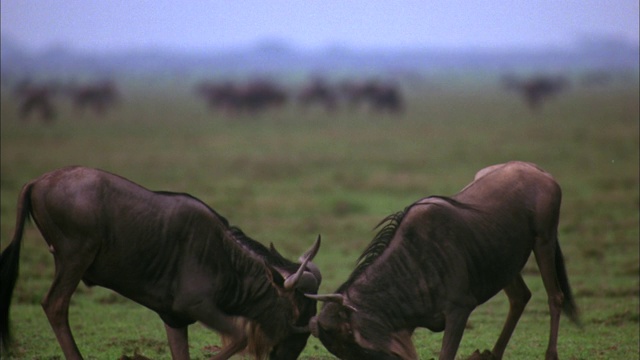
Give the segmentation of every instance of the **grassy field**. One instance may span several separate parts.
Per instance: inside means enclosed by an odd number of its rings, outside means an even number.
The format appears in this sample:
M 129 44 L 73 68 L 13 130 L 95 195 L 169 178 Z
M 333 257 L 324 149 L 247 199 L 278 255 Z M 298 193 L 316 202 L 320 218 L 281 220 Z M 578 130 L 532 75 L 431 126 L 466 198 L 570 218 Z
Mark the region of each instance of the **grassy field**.
M 74 112 L 67 103 L 62 105 L 57 123 L 46 126 L 34 119 L 26 123 L 18 121 L 13 100 L 3 94 L 1 113 L 1 248 L 6 247 L 14 228 L 17 193 L 26 181 L 54 168 L 75 164 L 101 168 L 121 175 L 151 189 L 189 192 L 212 206 L 251 236 L 267 244 L 272 241 L 287 257 L 296 258 L 321 232 L 324 242 L 316 261 L 325 276 L 320 292 L 333 292 L 354 268 L 356 259 L 374 235 L 372 227 L 385 216 L 422 197 L 433 194 L 452 195 L 472 180 L 477 169 L 514 159 L 535 162 L 554 175 L 563 188 L 560 236 L 570 279 L 582 317 L 582 329 L 562 318 L 558 348 L 561 359 L 626 359 L 639 358 L 639 95 L 637 86 L 612 88 L 570 91 L 551 101 L 539 114 L 531 114 L 517 97 L 492 90 L 446 88 L 413 95 L 402 117 L 342 111 L 329 115 L 320 110 L 301 111 L 293 106 L 252 117 L 215 115 L 184 91 L 130 91 L 118 108 L 104 117 Z M 152 312 L 108 290 L 81 285 L 72 300 L 70 323 L 82 353 L 89 359 L 113 359 L 138 353 L 157 360 L 170 358 L 161 320 Z M 59 359 L 63 356 L 39 304 L 52 280 L 53 261 L 35 227 L 28 225 L 22 255 L 21 269 L 11 311 L 16 346 L 3 359 Z M 533 261 L 523 271 L 533 296 L 504 355 L 512 359 L 542 358 L 546 347 L 549 324 L 546 295 Z M 492 348 L 509 310 L 505 295 L 499 294 L 472 314 L 457 356 L 464 359 L 476 349 Z M 211 346 L 221 344 L 216 334 L 197 324 L 190 328 L 191 355 L 196 359 L 208 358 Z M 437 357 L 442 335 L 419 329 L 413 338 L 422 360 Z M 333 359 L 315 338 L 310 340 L 301 359 Z

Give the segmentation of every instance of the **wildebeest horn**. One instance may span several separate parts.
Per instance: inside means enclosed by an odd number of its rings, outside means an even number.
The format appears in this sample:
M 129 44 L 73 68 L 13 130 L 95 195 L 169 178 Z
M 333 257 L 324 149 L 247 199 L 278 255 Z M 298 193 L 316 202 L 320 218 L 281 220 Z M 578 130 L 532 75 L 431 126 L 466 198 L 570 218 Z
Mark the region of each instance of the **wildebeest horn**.
M 321 273 L 319 269 L 313 262 L 309 261 L 305 267 L 315 276 L 317 282 L 318 288 L 321 283 L 322 277 Z M 299 259 L 300 262 L 304 262 L 304 259 L 310 257 L 310 260 L 314 258 L 318 251 L 318 248 L 314 246 L 305 252 Z M 321 237 L 319 233 L 317 240 L 319 248 L 320 237 Z
M 284 287 L 289 290 L 291 289 L 298 288 L 305 290 L 317 289 L 319 285 L 319 280 L 313 272 L 306 271 L 309 261 L 315 257 L 319 249 L 321 242 L 321 236 L 318 235 L 317 239 L 312 247 L 306 252 L 305 252 L 301 258 L 302 263 L 298 269 L 297 272 L 291 275 L 285 280 Z
M 336 293 L 334 294 L 321 294 L 317 295 L 311 294 L 305 294 L 306 297 L 319 301 L 326 302 L 331 302 L 336 303 L 345 307 L 349 309 L 354 312 L 357 312 L 357 309 L 353 306 L 347 303 L 343 294 Z
M 341 294 L 337 293 L 335 294 L 320 294 L 316 295 L 310 294 L 305 294 L 307 297 L 318 301 L 327 302 L 333 302 L 342 305 L 344 304 L 344 296 Z
M 318 236 L 313 246 L 304 253 L 299 259 L 299 261 L 303 262 L 305 258 L 306 259 L 312 260 L 316 255 L 319 249 L 321 240 L 321 236 L 319 233 Z

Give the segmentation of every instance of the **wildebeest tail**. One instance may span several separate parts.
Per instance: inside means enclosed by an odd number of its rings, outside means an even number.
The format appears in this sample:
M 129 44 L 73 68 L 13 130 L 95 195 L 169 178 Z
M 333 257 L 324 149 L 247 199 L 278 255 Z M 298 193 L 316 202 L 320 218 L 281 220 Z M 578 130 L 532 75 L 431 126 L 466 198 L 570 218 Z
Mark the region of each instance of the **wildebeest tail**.
M 560 246 L 558 242 L 556 242 L 556 253 L 555 258 L 557 279 L 558 279 L 560 287 L 564 295 L 563 310 L 570 320 L 579 325 L 580 323 L 578 311 L 572 292 L 569 282 L 564 262 L 564 258 Z
M 31 182 L 23 187 L 19 197 L 17 209 L 16 225 L 12 241 L 4 250 L 0 255 L 0 335 L 3 347 L 7 347 L 10 341 L 9 326 L 9 309 L 13 291 L 17 280 L 19 268 L 19 260 L 24 227 L 25 223 L 29 218 L 31 207 L 30 201 L 31 187 Z

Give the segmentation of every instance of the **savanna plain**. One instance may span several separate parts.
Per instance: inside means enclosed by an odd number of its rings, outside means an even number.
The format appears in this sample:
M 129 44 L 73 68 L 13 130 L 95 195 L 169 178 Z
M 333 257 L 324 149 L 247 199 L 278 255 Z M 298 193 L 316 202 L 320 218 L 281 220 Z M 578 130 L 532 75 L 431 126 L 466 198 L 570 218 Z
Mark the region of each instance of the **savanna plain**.
M 561 318 L 558 351 L 562 359 L 638 359 L 639 353 L 639 95 L 636 81 L 593 89 L 573 88 L 548 101 L 538 113 L 532 113 L 517 95 L 504 92 L 496 85 L 479 83 L 408 92 L 405 113 L 398 115 L 341 109 L 333 113 L 290 105 L 258 114 L 225 114 L 210 110 L 185 87 L 144 89 L 142 84 L 123 89 L 120 103 L 104 116 L 76 111 L 61 100 L 56 123 L 44 124 L 34 117 L 24 122 L 18 118 L 16 105 L 9 91 L 3 89 L 1 115 L 1 248 L 8 246 L 15 225 L 17 196 L 23 184 L 47 171 L 69 165 L 96 167 L 119 174 L 152 190 L 187 192 L 201 199 L 263 244 L 273 243 L 288 258 L 295 259 L 322 233 L 323 243 L 315 262 L 323 272 L 322 294 L 334 291 L 356 266 L 356 259 L 376 233 L 373 228 L 381 219 L 428 195 L 453 195 L 471 181 L 476 171 L 489 165 L 514 160 L 534 162 L 555 176 L 563 190 L 559 240 L 565 257 L 568 274 L 581 315 L 582 327 Z M 137 354 L 153 359 L 171 358 L 161 320 L 153 312 L 111 291 L 81 284 L 72 299 L 70 323 L 81 352 L 89 359 L 116 359 Z M 6 359 L 59 359 L 64 358 L 40 304 L 53 278 L 53 259 L 35 226 L 28 225 L 23 245 L 19 277 L 10 312 L 15 345 L 2 357 Z M 547 299 L 535 262 L 531 258 L 522 273 L 533 295 L 506 350 L 506 359 L 538 359 L 544 357 L 549 329 Z M 471 315 L 457 356 L 462 360 L 477 350 L 490 349 L 496 341 L 508 311 L 507 297 L 501 292 Z M 198 324 L 190 326 L 191 357 L 207 359 L 221 342 L 215 333 Z M 443 334 L 420 329 L 413 336 L 421 359 L 437 358 Z M 318 340 L 311 337 L 300 359 L 334 359 Z

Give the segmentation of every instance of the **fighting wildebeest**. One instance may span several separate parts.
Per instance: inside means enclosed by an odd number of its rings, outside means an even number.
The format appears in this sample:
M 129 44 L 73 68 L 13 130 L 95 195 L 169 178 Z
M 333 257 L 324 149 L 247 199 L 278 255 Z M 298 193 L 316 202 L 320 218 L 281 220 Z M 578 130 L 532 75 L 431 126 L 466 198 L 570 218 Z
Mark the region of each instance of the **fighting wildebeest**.
M 68 309 L 71 296 L 81 280 L 89 286 L 98 285 L 111 289 L 156 312 L 164 322 L 172 357 L 176 359 L 189 359 L 187 326 L 198 321 L 217 331 L 231 342 L 213 359 L 225 359 L 246 348 L 258 358 L 295 359 L 303 349 L 309 335 L 307 323 L 315 313 L 315 300 L 305 298 L 304 293 L 316 293 L 320 282 L 319 271 L 311 262 L 320 247 L 320 237 L 301 259 L 301 264 L 295 264 L 249 238 L 206 204 L 187 194 L 151 191 L 116 175 L 99 170 L 81 167 L 69 167 L 47 173 L 25 184 L 18 199 L 16 227 L 12 241 L 0 256 L 0 333 L 5 346 L 9 339 L 9 305 L 18 274 L 20 247 L 26 220 L 31 216 L 48 245 L 55 261 L 55 278 L 42 304 L 66 359 L 80 359 L 81 355 L 72 335 L 68 320 Z
M 499 360 L 531 295 L 520 273 L 533 250 L 547 294 L 551 320 L 551 329 L 545 359 L 556 359 L 560 313 L 563 309 L 574 322 L 579 321 L 557 236 L 561 197 L 561 189 L 552 176 L 533 164 L 521 162 L 511 162 L 485 168 L 477 173 L 474 180 L 457 194 L 451 197 L 432 196 L 419 200 L 400 212 L 387 217 L 381 224 L 386 223 L 359 259 L 359 264 L 347 280 L 334 294 L 313 296 L 317 300 L 326 301 L 321 312 L 309 322 L 311 331 L 334 354 L 342 359 L 418 359 L 411 337 L 417 326 L 444 333 L 439 359 L 454 359 L 469 316 L 475 308 L 503 289 L 509 298 L 510 308 L 506 322 L 492 352 Z

